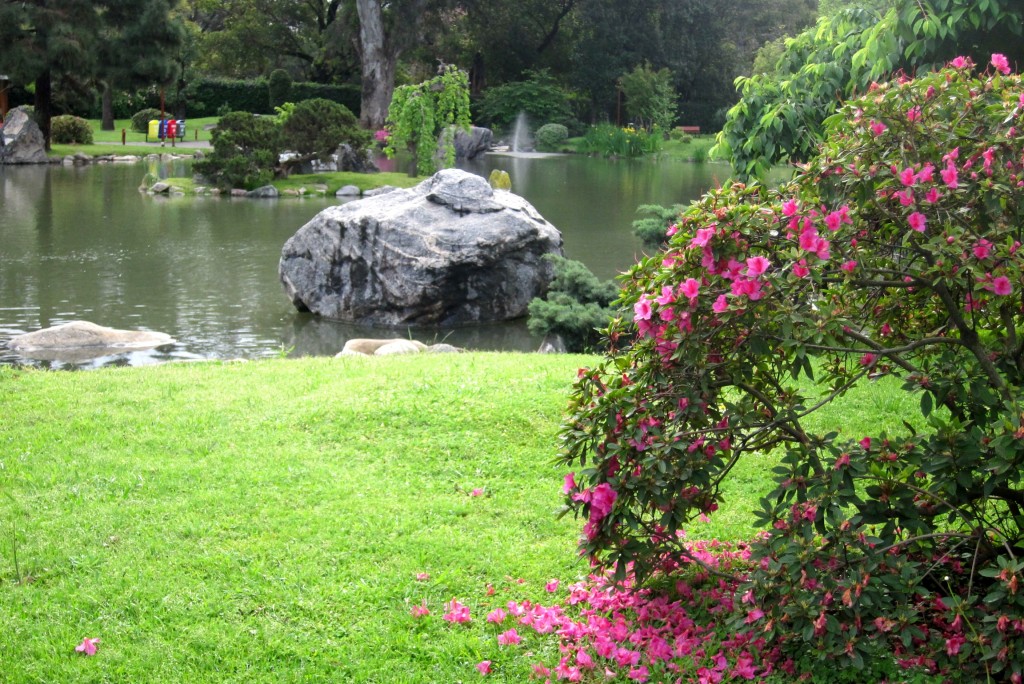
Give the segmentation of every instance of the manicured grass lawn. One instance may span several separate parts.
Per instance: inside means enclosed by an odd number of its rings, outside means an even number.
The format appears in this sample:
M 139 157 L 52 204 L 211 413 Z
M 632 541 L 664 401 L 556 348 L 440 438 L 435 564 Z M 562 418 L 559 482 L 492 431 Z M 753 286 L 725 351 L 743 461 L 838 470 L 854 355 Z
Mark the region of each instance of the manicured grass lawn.
M 562 472 L 550 462 L 557 450 L 556 427 L 580 357 L 467 354 L 378 359 L 317 359 L 183 365 L 64 373 L 0 370 L 0 493 L 0 680 L 15 682 L 452 682 L 478 677 L 473 664 L 488 658 L 502 665 L 497 681 L 526 681 L 531 660 L 496 648 L 495 629 L 484 628 L 484 613 L 513 599 L 541 599 L 548 579 L 573 580 L 587 571 L 574 552 L 578 526 L 570 519 L 557 520 Z M 439 618 L 452 597 L 472 607 L 474 626 L 451 628 Z M 98 655 L 89 659 L 73 651 L 85 636 L 101 638 Z M 434 617 L 414 621 L 411 606 L 425 600 Z

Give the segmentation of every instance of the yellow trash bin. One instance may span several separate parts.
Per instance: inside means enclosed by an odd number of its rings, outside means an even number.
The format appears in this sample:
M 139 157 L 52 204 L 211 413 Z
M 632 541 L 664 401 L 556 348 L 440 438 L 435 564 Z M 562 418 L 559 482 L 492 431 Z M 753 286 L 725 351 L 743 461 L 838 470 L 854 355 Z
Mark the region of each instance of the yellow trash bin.
M 150 120 L 148 123 L 147 142 L 152 141 L 156 141 L 160 139 L 160 120 Z

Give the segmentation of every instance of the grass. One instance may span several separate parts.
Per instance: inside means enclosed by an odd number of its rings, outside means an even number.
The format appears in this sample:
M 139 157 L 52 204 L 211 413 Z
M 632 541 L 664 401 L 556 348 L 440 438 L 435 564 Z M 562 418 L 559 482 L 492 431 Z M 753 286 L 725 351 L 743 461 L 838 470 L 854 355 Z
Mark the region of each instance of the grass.
M 90 145 L 71 145 L 53 144 L 49 155 L 53 157 L 64 157 L 81 152 L 92 156 L 115 155 L 126 155 L 143 156 L 156 153 L 173 153 L 181 155 L 194 155 L 194 149 L 177 144 L 173 148 L 169 142 L 162 148 L 156 145 L 147 145 L 146 134 L 132 131 L 130 119 L 115 119 L 115 131 L 100 131 L 101 121 L 97 119 L 88 120 L 93 131 L 94 143 Z M 205 129 L 206 125 L 215 124 L 219 117 L 186 119 L 187 134 L 183 142 L 210 141 L 210 131 Z M 122 128 L 125 132 L 125 145 L 121 141 Z
M 535 637 L 529 649 L 498 648 L 494 636 L 508 627 L 483 623 L 486 612 L 511 600 L 563 600 L 565 586 L 589 571 L 574 553 L 580 523 L 557 517 L 563 471 L 551 462 L 557 451 L 557 429 L 577 367 L 594 362 L 591 357 L 476 353 L 472 354 L 183 364 L 77 372 L 0 369 L 3 420 L 0 424 L 0 508 L 0 680 L 15 682 L 197 681 L 410 683 L 476 681 L 475 662 L 494 661 L 493 681 L 526 682 L 534 661 L 557 662 L 554 639 Z M 901 416 L 914 415 L 915 400 L 884 379 L 856 390 L 816 418 L 818 429 L 837 424 L 852 439 L 884 429 L 899 431 Z M 742 461 L 727 482 L 723 510 L 689 530 L 690 538 L 747 539 L 753 533 L 751 511 L 764 490 L 773 455 Z M 439 618 L 453 597 L 470 606 L 475 622 L 452 627 Z M 73 652 L 84 637 L 101 638 L 99 655 L 89 659 Z M 409 609 L 423 601 L 431 611 L 430 619 L 415 620 Z M 563 594 L 546 594 L 543 584 L 552 577 L 562 579 Z
M 470 605 L 480 625 L 485 611 L 513 599 L 541 599 L 548 578 L 570 580 L 587 571 L 575 558 L 576 523 L 553 515 L 560 504 L 561 471 L 550 463 L 556 449 L 555 430 L 579 357 L 466 354 L 380 359 L 322 359 L 182 365 L 75 373 L 0 370 L 4 410 L 0 439 L 0 627 L 5 636 L 0 656 L 0 680 L 15 682 L 199 682 L 453 682 L 478 675 L 472 665 L 486 658 L 502 663 L 509 682 L 526 680 L 530 663 L 497 651 L 493 634 L 481 628 L 452 629 L 439 619 L 443 603 L 455 597 Z M 98 657 L 82 658 L 73 649 L 86 636 L 102 638 Z M 417 623 L 408 611 L 423 599 L 437 617 Z

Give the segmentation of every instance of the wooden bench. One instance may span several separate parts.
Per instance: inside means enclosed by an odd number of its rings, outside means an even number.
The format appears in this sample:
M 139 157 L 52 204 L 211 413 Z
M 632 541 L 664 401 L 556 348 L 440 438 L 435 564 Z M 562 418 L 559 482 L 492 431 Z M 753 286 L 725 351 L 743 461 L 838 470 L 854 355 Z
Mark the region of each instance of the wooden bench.
M 700 134 L 700 126 L 678 126 L 677 129 L 678 130 L 685 134 L 696 135 Z

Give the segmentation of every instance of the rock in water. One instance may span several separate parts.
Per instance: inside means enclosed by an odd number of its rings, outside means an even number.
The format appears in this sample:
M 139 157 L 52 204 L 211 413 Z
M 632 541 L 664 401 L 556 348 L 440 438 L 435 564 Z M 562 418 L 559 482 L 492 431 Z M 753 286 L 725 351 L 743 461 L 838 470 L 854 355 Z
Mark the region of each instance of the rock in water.
M 544 294 L 554 274 L 550 262 L 541 258 L 546 254 L 562 254 L 562 235 L 519 195 L 493 190 L 484 178 L 459 170 L 449 168 L 411 189 L 395 191 L 325 209 L 284 244 L 278 272 L 287 294 L 297 309 L 330 318 L 377 326 L 429 325 L 446 326 L 513 319 L 526 315 L 529 301 Z
M 28 164 L 49 163 L 45 148 L 45 140 L 41 131 L 38 126 L 31 118 L 27 110 L 18 107 L 9 111 L 0 130 L 0 164 Z
M 175 339 L 164 333 L 148 331 L 120 330 L 102 326 L 86 321 L 73 321 L 13 337 L 7 343 L 8 348 L 24 356 L 45 360 L 78 361 L 133 350 L 149 349 L 175 343 Z

